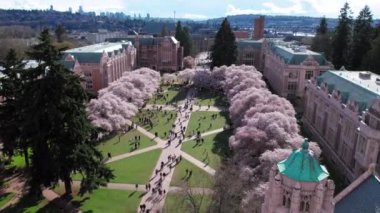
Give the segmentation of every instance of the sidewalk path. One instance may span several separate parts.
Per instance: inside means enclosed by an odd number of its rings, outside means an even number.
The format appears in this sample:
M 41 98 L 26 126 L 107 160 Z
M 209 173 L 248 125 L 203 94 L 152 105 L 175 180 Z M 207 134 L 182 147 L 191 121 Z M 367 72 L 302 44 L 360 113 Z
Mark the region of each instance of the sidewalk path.
M 206 132 L 202 134 L 201 133 L 201 137 L 205 137 L 206 136 L 211 135 L 222 132 L 227 130 L 228 129 L 221 128 L 219 129 L 218 129 Z M 183 141 L 184 142 L 185 142 L 196 139 L 196 136 L 191 136 L 193 137 L 188 138 L 190 137 L 185 138 Z
M 133 156 L 137 155 L 154 150 L 159 148 L 163 146 L 161 145 L 155 145 L 153 146 L 152 146 L 138 150 L 131 152 L 115 156 L 108 160 L 107 160 L 106 164 L 116 161 Z
M 208 195 L 213 194 L 213 190 L 208 188 L 189 188 L 189 191 L 190 189 L 192 193 L 197 194 L 203 194 Z M 184 192 L 185 189 L 181 187 L 172 187 L 174 186 L 170 187 L 169 192 L 179 193 Z
M 193 164 L 206 172 L 211 175 L 214 176 L 216 171 L 212 168 L 205 164 L 204 162 L 200 161 L 197 159 L 193 157 L 185 152 L 182 152 L 181 150 L 181 154 L 183 158 L 187 160 Z
M 165 147 L 164 147 L 155 167 L 160 172 L 153 171 L 150 181 L 151 187 L 155 191 L 151 190 L 143 196 L 139 205 L 146 204 L 146 209 L 150 209 L 152 213 L 153 212 L 160 212 L 164 205 L 167 193 L 170 189 L 170 183 L 174 173 L 175 165 L 175 160 L 169 161 L 169 156 L 176 156 L 176 160 L 182 154 L 181 147 L 182 144 L 179 144 L 179 138 L 183 138 L 180 134 L 181 128 L 185 128 L 184 130 L 185 132 L 189 121 L 191 111 L 188 109 L 190 108 L 184 109 L 185 100 L 180 106 L 182 110 L 178 112 L 177 117 L 175 122 L 175 126 L 171 131 L 176 133 L 178 137 L 171 136 L 170 145 L 169 144 Z M 191 97 L 193 94 L 193 90 L 189 89 L 187 96 L 188 101 L 189 99 L 189 104 L 191 104 Z M 159 189 L 166 192 L 165 194 L 159 195 L 158 190 Z M 160 173 L 165 173 L 165 176 L 161 177 Z M 139 209 L 136 210 L 139 212 Z M 164 165 L 163 167 L 160 165 Z

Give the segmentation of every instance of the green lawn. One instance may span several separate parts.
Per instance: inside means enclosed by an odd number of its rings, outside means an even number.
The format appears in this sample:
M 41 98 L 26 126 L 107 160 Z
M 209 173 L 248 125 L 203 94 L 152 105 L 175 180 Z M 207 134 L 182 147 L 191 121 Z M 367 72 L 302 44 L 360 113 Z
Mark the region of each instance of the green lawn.
M 161 150 L 157 149 L 152 151 L 141 154 L 107 164 L 113 171 L 115 178 L 111 181 L 115 183 L 143 184 L 146 184 L 149 180 L 154 168 L 161 153 Z
M 156 132 L 157 132 L 159 137 L 164 139 L 168 138 L 169 132 L 171 130 L 176 118 L 176 112 L 172 111 L 168 111 L 148 110 L 141 110 L 133 119 L 133 121 L 147 130 L 154 134 Z M 152 129 L 149 124 L 150 123 L 144 123 L 139 121 L 139 118 L 146 118 L 151 119 L 153 125 Z M 165 131 L 167 134 L 167 136 L 165 136 Z
M 136 150 L 148 147 L 156 144 L 156 143 L 139 132 L 137 130 L 133 129 L 126 134 L 121 137 L 119 143 L 119 135 L 116 135 L 110 139 L 107 140 L 99 144 L 97 147 L 106 157 L 108 152 L 110 152 L 112 156 L 120 155 L 121 154 L 130 152 L 135 150 L 135 145 L 134 147 L 135 141 L 135 136 L 140 136 L 140 146 Z
M 202 133 L 221 128 L 227 124 L 228 114 L 227 112 L 211 112 L 197 111 L 192 113 L 191 114 L 191 115 L 189 123 L 186 132 L 186 136 L 189 136 L 189 134 L 196 134 L 197 131 L 200 131 Z M 211 116 L 215 114 L 216 114 L 217 118 L 212 120 Z
M 99 212 L 111 212 L 113 213 L 136 212 L 138 206 L 140 201 L 140 196 L 143 192 L 131 191 L 127 190 L 105 189 L 99 189 L 95 190 L 90 194 L 88 193 L 81 197 L 77 195 L 79 188 L 77 187 L 73 187 L 73 198 L 71 202 L 74 206 L 78 207 L 84 212 L 90 212 L 94 213 Z M 55 187 L 54 191 L 61 195 L 64 193 L 64 185 L 62 184 Z
M 0 196 L 0 208 L 2 207 L 12 199 L 15 195 L 14 193 L 4 193 L 4 194 Z
M 214 180 L 212 176 L 207 173 L 194 165 L 188 161 L 184 159 L 182 159 L 182 161 L 176 166 L 173 177 L 171 183 L 172 186 L 182 186 L 188 183 L 189 187 L 195 187 L 212 188 L 214 184 Z M 190 177 L 186 176 L 186 169 L 192 170 L 192 176 Z
M 187 197 L 185 194 L 175 193 L 169 193 L 167 196 L 164 207 L 163 212 L 166 213 L 186 213 L 195 212 L 204 213 L 208 212 L 209 206 L 211 202 L 211 197 L 208 195 L 197 194 L 191 197 Z M 189 200 L 190 198 L 194 199 L 196 204 L 195 207 L 191 204 Z M 194 211 L 194 210 L 198 210 L 199 211 Z
M 50 203 L 46 200 L 42 198 L 38 198 L 28 195 L 23 197 L 22 197 L 19 202 L 12 206 L 6 208 L 6 209 L 2 210 L 2 213 L 56 213 L 61 211 L 51 203 Z
M 191 155 L 197 159 L 205 163 L 209 166 L 215 169 L 219 168 L 223 159 L 229 155 L 229 151 L 228 140 L 231 135 L 231 131 L 228 130 L 223 132 L 207 136 L 203 138 L 205 142 L 197 144 L 195 140 L 185 142 L 182 146 L 182 150 L 187 153 Z
M 228 106 L 228 102 L 225 96 L 224 95 L 214 91 L 210 90 L 202 90 L 197 93 L 195 100 L 195 105 L 206 106 L 210 105 L 211 106 L 222 106 L 226 107 Z
M 163 92 L 160 92 L 158 93 L 150 99 L 148 103 L 151 104 L 169 104 L 184 100 L 185 99 L 187 94 L 187 90 L 183 88 L 177 87 L 162 87 Z

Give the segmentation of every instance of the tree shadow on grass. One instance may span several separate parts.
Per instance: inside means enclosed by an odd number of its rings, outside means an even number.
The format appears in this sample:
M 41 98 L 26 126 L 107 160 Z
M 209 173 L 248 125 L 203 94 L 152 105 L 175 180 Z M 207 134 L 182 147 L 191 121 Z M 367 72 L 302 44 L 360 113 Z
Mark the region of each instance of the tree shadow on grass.
M 232 130 L 227 130 L 217 134 L 215 137 L 212 149 L 212 152 L 220 156 L 222 159 L 223 160 L 231 155 L 231 150 L 230 150 L 228 142 L 229 142 L 229 138 L 232 134 Z
M 54 203 L 54 201 L 50 202 L 38 209 L 35 208 L 42 202 L 44 202 L 44 198 L 30 195 L 26 195 L 20 199 L 17 203 L 6 208 L 1 211 L 3 213 L 18 213 L 29 212 L 28 209 L 33 208 L 34 208 L 35 212 L 40 213 L 52 213 L 63 212 L 63 209 L 59 209 Z

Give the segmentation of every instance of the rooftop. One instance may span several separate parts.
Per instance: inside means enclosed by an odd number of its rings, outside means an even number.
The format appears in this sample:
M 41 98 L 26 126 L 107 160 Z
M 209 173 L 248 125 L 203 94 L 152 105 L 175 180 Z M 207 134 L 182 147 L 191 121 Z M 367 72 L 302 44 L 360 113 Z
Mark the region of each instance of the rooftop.
M 281 58 L 288 64 L 301 64 L 308 56 L 312 56 L 319 64 L 320 65 L 328 65 L 328 61 L 326 59 L 322 54 L 306 49 L 306 47 L 292 44 L 291 43 L 277 42 L 270 42 L 270 46 L 272 50 L 272 52 Z
M 132 45 L 132 43 L 128 41 L 124 41 L 126 42 L 118 42 L 112 43 L 106 42 L 77 48 L 66 50 L 65 53 L 96 53 L 111 52 L 119 50 L 123 48 L 123 45 Z
M 277 166 L 281 174 L 292 179 L 296 181 L 303 182 L 318 182 L 323 180 L 329 176 L 329 174 L 327 170 L 324 166 L 320 165 L 319 160 L 315 157 L 313 152 L 309 148 L 309 144 L 306 138 L 301 148 L 293 151 L 291 155 L 286 159 L 278 163 Z
M 260 49 L 262 48 L 263 40 L 258 40 L 244 39 L 240 39 L 235 43 L 237 43 L 237 47 L 240 48 L 252 47 L 254 49 Z
M 340 200 L 335 204 L 335 211 L 333 212 L 340 213 L 358 213 L 356 212 L 365 213 L 376 213 L 380 212 L 380 179 L 374 175 L 371 175 L 367 178 L 357 186 L 348 194 Z
M 334 90 L 338 91 L 340 93 L 342 102 L 346 105 L 348 101 L 355 101 L 359 106 L 359 111 L 363 111 L 371 105 L 374 99 L 380 96 L 380 83 L 375 83 L 378 78 L 380 81 L 380 76 L 376 74 L 368 72 L 350 71 L 328 71 L 323 74 L 316 79 L 319 86 L 321 83 L 325 83 L 330 93 Z

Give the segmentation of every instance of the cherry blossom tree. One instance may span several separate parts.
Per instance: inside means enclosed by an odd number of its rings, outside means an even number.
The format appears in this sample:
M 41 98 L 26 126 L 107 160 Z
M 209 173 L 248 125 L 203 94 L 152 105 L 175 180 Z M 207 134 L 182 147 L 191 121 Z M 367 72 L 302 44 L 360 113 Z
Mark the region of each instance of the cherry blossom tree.
M 190 56 L 187 56 L 183 58 L 183 64 L 185 68 L 193 69 L 195 66 L 195 60 L 194 58 Z
M 112 83 L 106 88 L 99 91 L 98 99 L 92 99 L 88 105 L 87 108 L 88 117 L 93 125 L 109 132 L 122 130 L 126 128 L 130 119 L 137 113 L 139 108 L 141 108 L 146 100 L 152 97 L 159 87 L 160 79 L 160 74 L 153 70 L 146 68 L 142 68 L 134 71 L 125 73 L 120 79 Z

